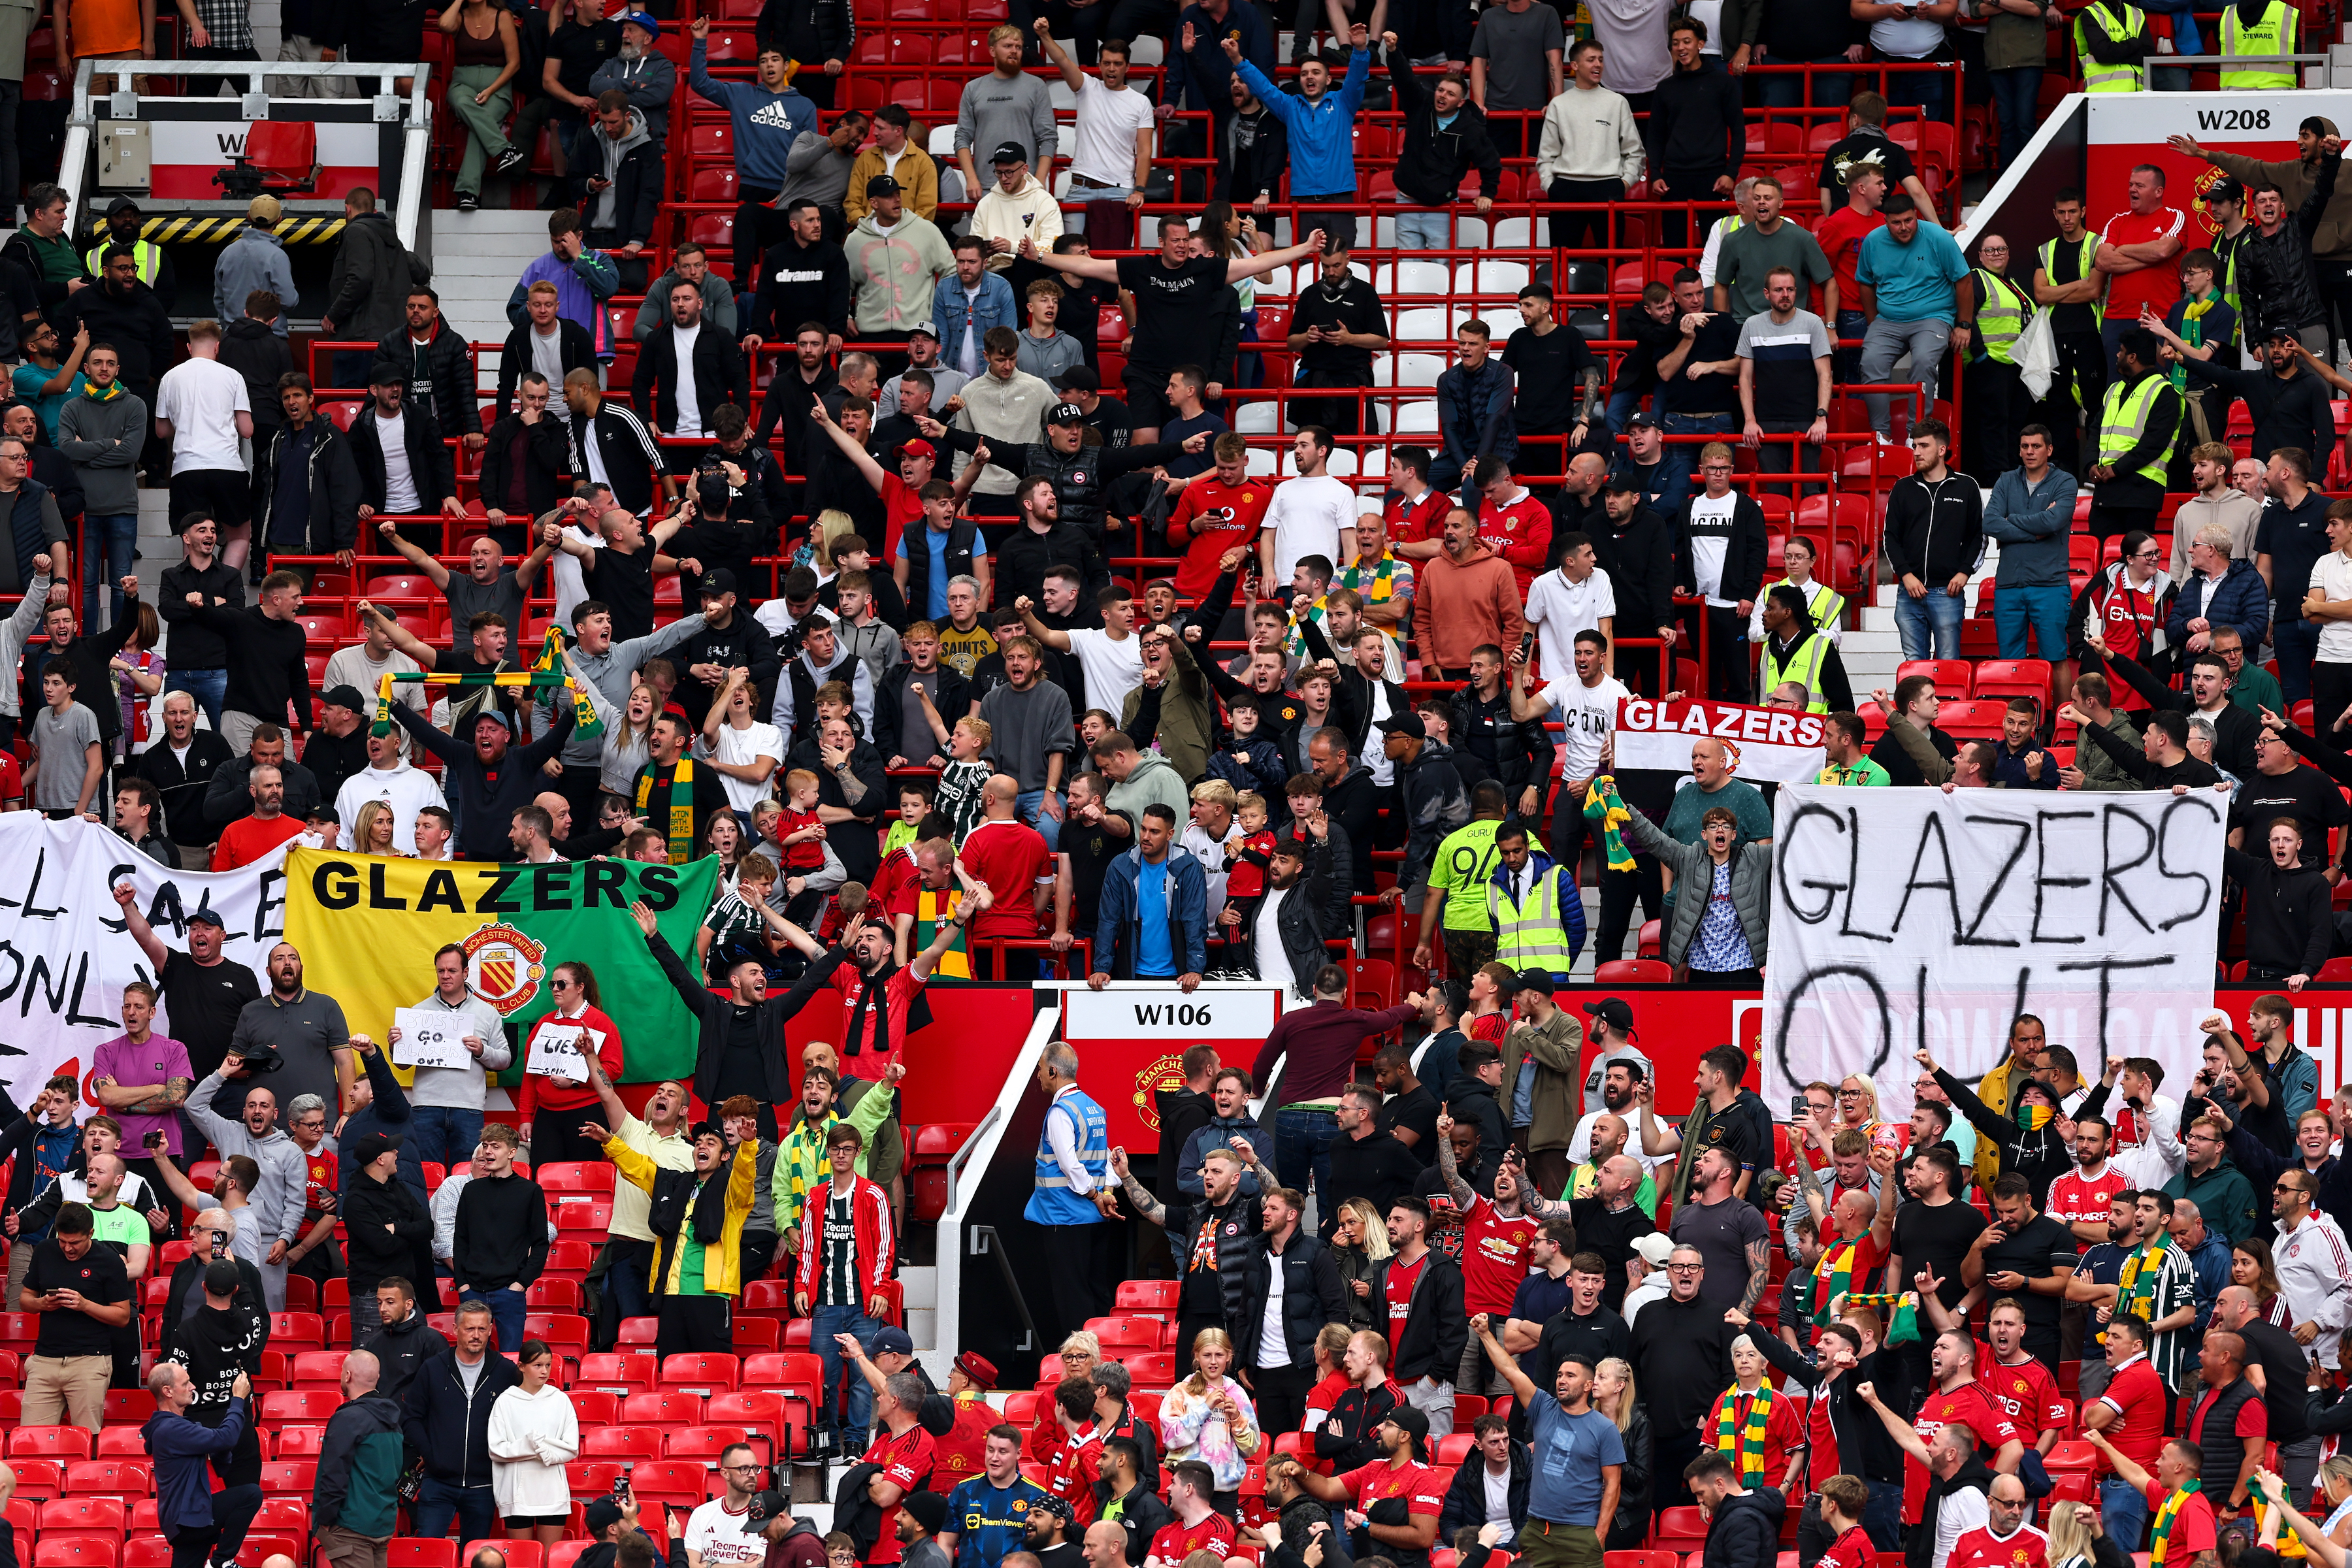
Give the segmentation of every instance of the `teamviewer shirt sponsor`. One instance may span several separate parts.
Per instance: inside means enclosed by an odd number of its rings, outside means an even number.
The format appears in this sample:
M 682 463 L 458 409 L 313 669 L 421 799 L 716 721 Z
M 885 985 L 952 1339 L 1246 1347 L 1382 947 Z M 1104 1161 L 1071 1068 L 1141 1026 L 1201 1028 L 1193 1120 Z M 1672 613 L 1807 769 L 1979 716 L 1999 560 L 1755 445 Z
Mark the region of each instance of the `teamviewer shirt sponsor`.
M 1540 1231 L 1538 1224 L 1524 1215 L 1502 1216 L 1492 1201 L 1475 1194 L 1465 1218 L 1461 1257 L 1468 1313 L 1507 1314 L 1520 1281 L 1528 1278 L 1529 1247 Z
M 764 1561 L 767 1542 L 756 1533 L 746 1533 L 744 1526 L 750 1511 L 748 1504 L 741 1510 L 729 1510 L 724 1498 L 711 1500 L 697 1508 L 690 1516 L 684 1542 L 705 1564 L 740 1565 L 749 1568 Z

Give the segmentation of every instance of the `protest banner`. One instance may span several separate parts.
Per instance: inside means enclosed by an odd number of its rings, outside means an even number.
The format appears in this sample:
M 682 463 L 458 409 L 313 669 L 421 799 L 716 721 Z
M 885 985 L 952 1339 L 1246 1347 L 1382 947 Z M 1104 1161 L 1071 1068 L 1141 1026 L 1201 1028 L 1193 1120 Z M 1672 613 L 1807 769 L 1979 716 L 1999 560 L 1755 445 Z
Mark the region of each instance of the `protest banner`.
M 1812 783 L 1825 765 L 1824 715 L 1701 700 L 1664 702 L 1636 697 L 1620 700 L 1614 742 L 1614 764 L 1617 771 L 1660 770 L 1681 773 L 1690 771 L 1692 742 L 1708 736 L 1721 741 L 1727 750 L 1734 775 L 1751 782 Z
M 1882 1116 L 1908 1116 L 1916 1051 L 1924 1046 L 1954 1075 L 1971 1081 L 2000 1058 L 2009 1020 L 2021 1011 L 2042 1017 L 2051 1043 L 2067 1045 L 2091 1081 L 2106 1056 L 2151 1056 L 2186 1084 L 2202 1049 L 2198 1023 L 2212 1006 L 2216 969 L 2210 931 L 2219 902 L 2228 795 L 2209 791 L 2088 795 L 1993 790 L 1859 789 L 1787 784 L 1778 794 L 1759 1090 L 1779 1116 L 1801 1084 L 1864 1071 L 1877 1081 Z
M 284 889 L 286 937 L 304 952 L 307 984 L 340 1000 L 351 1029 L 384 1039 L 397 1008 L 414 1005 L 434 987 L 434 954 L 451 943 L 465 951 L 468 990 L 525 1032 L 553 1005 L 547 980 L 556 963 L 583 961 L 597 977 L 604 1006 L 622 1027 L 627 1080 L 693 1076 L 699 1028 L 649 950 L 628 906 L 641 900 L 654 911 L 663 938 L 695 968 L 695 933 L 714 896 L 719 868 L 715 856 L 677 867 L 605 859 L 530 865 L 422 861 L 298 848 L 288 858 Z M 520 1072 L 509 1067 L 502 1081 L 517 1083 Z
M 121 1034 L 121 989 L 132 980 L 156 981 L 155 968 L 131 935 L 111 889 L 125 880 L 134 888 L 140 909 L 167 947 L 185 950 L 187 912 L 208 907 L 225 921 L 225 956 L 262 974 L 269 949 L 281 939 L 284 915 L 284 847 L 255 864 L 224 873 L 184 872 L 154 862 L 103 826 L 79 819 L 52 822 L 35 812 L 0 814 L 0 863 L 11 868 L 0 901 L 0 1078 L 21 1106 L 54 1074 L 87 1079 L 97 1046 Z M 171 1033 L 167 1008 L 159 1013 L 152 1027 L 160 1034 Z

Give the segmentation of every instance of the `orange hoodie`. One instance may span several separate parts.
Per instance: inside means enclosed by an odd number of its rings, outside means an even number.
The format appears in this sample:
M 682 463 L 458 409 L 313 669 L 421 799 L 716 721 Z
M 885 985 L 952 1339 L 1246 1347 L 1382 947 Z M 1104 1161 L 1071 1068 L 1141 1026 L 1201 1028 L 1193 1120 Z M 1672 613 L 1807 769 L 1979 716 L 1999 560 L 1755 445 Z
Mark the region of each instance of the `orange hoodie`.
M 1473 649 L 1489 642 L 1508 653 L 1516 647 L 1525 630 L 1525 620 L 1515 574 L 1511 565 L 1481 543 L 1459 562 L 1444 552 L 1423 563 L 1417 573 L 1415 620 L 1425 679 L 1433 664 L 1450 671 L 1466 670 Z

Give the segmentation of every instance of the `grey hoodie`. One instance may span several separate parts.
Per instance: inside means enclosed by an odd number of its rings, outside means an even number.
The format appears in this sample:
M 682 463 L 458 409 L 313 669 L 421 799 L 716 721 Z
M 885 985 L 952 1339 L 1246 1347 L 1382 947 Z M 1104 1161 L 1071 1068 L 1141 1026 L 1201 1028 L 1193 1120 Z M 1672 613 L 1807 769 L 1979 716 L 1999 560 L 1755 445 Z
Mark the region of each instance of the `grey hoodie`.
M 41 627 L 51 578 L 46 574 L 36 574 L 16 607 L 5 621 L 0 621 L 0 668 L 12 671 L 17 668 L 26 639 Z M 0 714 L 12 718 L 20 717 L 21 686 L 17 680 L 0 681 Z
M 262 1177 L 249 1203 L 265 1254 L 270 1242 L 282 1238 L 290 1245 L 298 1234 L 305 1203 L 307 1164 L 301 1152 L 281 1127 L 273 1126 L 266 1136 L 256 1140 L 243 1121 L 225 1118 L 213 1110 L 213 1100 L 226 1081 L 216 1069 L 193 1089 L 184 1109 L 223 1160 L 241 1154 L 256 1161 Z
M 1189 792 L 1181 775 L 1167 761 L 1153 752 L 1144 752 L 1125 781 L 1114 786 L 1106 799 L 1107 810 L 1124 813 L 1139 824 L 1144 809 L 1154 803 L 1167 805 L 1173 813 L 1177 831 L 1189 818 Z
M 804 132 L 796 138 L 786 154 L 787 177 L 776 202 L 780 210 L 791 203 L 807 199 L 824 206 L 839 206 L 844 199 L 850 173 L 857 156 L 856 149 L 835 149 L 828 136 L 816 132 Z
M 602 159 L 601 173 L 607 184 L 593 195 L 585 226 L 591 229 L 612 229 L 618 226 L 617 208 L 618 177 L 622 161 L 632 149 L 652 142 L 644 114 L 633 109 L 626 131 L 617 142 L 598 131 L 593 138 Z
M 705 618 L 698 613 L 682 617 L 644 637 L 612 644 L 603 655 L 591 655 L 576 647 L 572 653 L 580 668 L 616 710 L 625 709 L 637 669 L 647 659 L 658 656 L 704 629 Z M 602 768 L 605 738 L 601 736 L 582 740 L 575 736 L 567 740 L 560 755 L 563 766 Z
M 268 289 L 289 308 L 299 296 L 282 242 L 274 233 L 248 224 L 221 254 L 215 264 L 215 305 L 217 319 L 225 324 L 243 318 L 247 296 L 256 289 Z M 282 339 L 288 335 L 288 317 L 282 312 L 271 325 L 275 334 Z
M 58 418 L 58 448 L 72 464 L 83 486 L 87 516 L 135 515 L 139 510 L 135 468 L 149 426 L 149 411 L 143 401 L 125 387 L 120 395 L 100 403 L 85 395 L 69 395 L 59 408 Z
M 656 48 L 632 61 L 616 55 L 599 66 L 590 79 L 589 97 L 600 97 L 606 90 L 618 89 L 627 93 L 632 109 L 645 115 L 650 138 L 657 142 L 666 142 L 669 105 L 677 81 L 676 65 Z
M 682 279 L 674 268 L 659 277 L 648 289 L 633 326 L 633 338 L 641 342 L 670 321 L 668 307 L 670 291 Z M 698 289 L 704 305 L 704 318 L 730 338 L 736 334 L 738 315 L 735 295 L 728 280 L 708 270 Z

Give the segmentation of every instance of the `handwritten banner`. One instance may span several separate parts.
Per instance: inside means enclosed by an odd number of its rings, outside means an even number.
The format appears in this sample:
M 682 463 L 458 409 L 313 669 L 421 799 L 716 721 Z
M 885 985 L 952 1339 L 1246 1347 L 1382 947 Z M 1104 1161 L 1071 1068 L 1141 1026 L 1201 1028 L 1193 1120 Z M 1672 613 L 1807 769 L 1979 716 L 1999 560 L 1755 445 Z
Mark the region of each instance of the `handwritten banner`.
M 2220 898 L 2227 798 L 2213 792 L 2103 794 L 1788 786 L 1779 792 L 1759 1092 L 1779 1106 L 1803 1082 L 1864 1071 L 1877 1081 L 1883 1116 L 1907 1117 L 1919 1047 L 1963 1080 L 1973 1080 L 2003 1057 L 2009 1021 L 2022 1011 L 2042 1018 L 2050 1043 L 2071 1048 L 2085 1079 L 2095 1079 L 2105 1056 L 2152 1056 L 2180 1083 L 2192 1076 L 2202 1046 L 2198 1022 L 2213 1005 L 2214 952 L 2210 938 Z
M 1721 741 L 1729 754 L 1734 774 L 1749 782 L 1811 783 L 1825 764 L 1824 715 L 1699 700 L 1666 703 L 1641 698 L 1627 698 L 1620 700 L 1615 732 L 1615 766 L 1621 770 L 1654 769 L 1685 773 L 1690 769 L 1692 743 L 1705 737 Z

